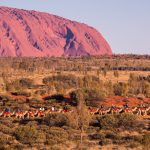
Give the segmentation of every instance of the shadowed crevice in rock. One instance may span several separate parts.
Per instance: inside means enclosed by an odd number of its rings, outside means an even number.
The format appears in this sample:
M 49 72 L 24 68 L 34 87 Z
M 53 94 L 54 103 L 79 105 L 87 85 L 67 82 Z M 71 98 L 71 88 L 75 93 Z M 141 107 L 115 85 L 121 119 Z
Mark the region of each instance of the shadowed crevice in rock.
M 64 47 L 64 49 L 65 51 L 69 49 L 74 47 L 74 45 L 73 41 L 75 40 L 73 32 L 67 27 L 67 34 L 65 38 L 66 38 L 66 43 Z
M 5 32 L 3 39 L 3 42 L 8 41 L 10 42 L 8 43 L 10 43 L 13 48 L 14 46 L 15 51 L 14 52 L 16 56 L 21 56 L 21 54 L 22 54 L 20 50 L 19 41 L 16 37 L 15 33 L 13 32 L 11 28 L 8 24 L 7 22 L 3 21 L 2 25 L 3 23 L 3 28 Z M 1 48 L 2 50 L 1 51 L 1 55 L 4 56 L 5 56 L 6 51 L 8 51 L 9 47 L 8 49 L 6 44 L 6 48 Z

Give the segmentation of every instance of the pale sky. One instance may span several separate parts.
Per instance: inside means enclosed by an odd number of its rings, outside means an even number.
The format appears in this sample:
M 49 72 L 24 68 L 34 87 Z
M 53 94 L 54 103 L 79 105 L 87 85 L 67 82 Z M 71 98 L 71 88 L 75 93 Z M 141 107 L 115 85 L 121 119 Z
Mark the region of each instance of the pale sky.
M 12 7 L 32 10 L 36 10 L 46 12 L 84 23 L 94 27 L 101 32 L 110 45 L 114 53 L 123 53 L 146 54 L 150 54 L 150 0 L 0 0 L 0 6 L 7 6 Z

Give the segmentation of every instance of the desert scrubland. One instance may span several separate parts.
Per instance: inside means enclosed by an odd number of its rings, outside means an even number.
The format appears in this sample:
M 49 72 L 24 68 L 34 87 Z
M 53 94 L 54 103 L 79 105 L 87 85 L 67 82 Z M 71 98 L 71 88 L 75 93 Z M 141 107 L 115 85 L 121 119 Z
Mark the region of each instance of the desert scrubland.
M 7 58 L 0 58 L 0 136 L 0 149 L 49 149 L 53 150 L 80 149 L 85 149 L 89 150 L 98 149 L 137 149 L 141 150 L 150 149 L 150 56 L 146 55 L 112 55 L 112 56 L 67 58 L 63 57 L 57 58 L 53 57 L 35 58 Z

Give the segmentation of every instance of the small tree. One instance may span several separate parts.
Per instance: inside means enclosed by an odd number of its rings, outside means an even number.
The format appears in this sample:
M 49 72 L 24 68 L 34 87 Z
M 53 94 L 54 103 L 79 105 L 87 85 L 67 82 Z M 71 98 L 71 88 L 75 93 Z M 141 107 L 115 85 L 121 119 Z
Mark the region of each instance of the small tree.
M 1 75 L 2 79 L 3 79 L 4 87 L 4 91 L 7 92 L 8 90 L 8 75 L 3 72 Z
M 78 128 L 79 128 L 81 132 L 80 133 L 80 149 L 82 150 L 83 146 L 83 133 L 85 129 L 89 124 L 90 119 L 88 111 L 85 104 L 83 93 L 83 91 L 79 91 L 79 89 L 76 94 L 76 96 L 78 100 L 77 110 L 78 116 Z
M 78 99 L 77 98 L 76 91 L 71 91 L 73 92 L 69 93 L 72 103 L 72 104 L 77 105 L 78 105 Z
M 122 82 L 114 84 L 114 91 L 115 95 L 121 96 L 125 96 L 126 95 L 128 91 L 128 87 L 126 83 L 123 83 Z
M 145 93 L 146 97 L 150 97 L 150 83 L 146 82 L 148 83 L 145 83 Z
M 107 69 L 105 67 L 103 71 L 103 76 L 106 77 L 107 75 Z
M 96 73 L 99 78 L 100 74 L 100 72 L 99 68 L 96 72 Z
M 105 85 L 105 91 L 108 97 L 109 96 L 113 96 L 114 95 L 114 91 L 113 84 L 111 80 L 110 80 L 106 82 L 105 81 L 104 87 Z
M 119 77 L 119 73 L 118 70 L 115 70 L 114 73 L 114 77 L 118 78 Z

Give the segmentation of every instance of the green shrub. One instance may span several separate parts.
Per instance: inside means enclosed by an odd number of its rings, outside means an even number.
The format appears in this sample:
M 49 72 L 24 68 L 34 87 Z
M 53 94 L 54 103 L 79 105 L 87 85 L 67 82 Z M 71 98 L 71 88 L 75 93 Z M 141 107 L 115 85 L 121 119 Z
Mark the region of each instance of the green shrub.
M 23 78 L 19 80 L 19 85 L 26 88 L 31 88 L 33 84 L 33 80 L 28 78 Z
M 68 139 L 68 134 L 64 129 L 56 127 L 51 127 L 46 134 L 46 144 L 51 145 L 49 146 L 60 144 L 64 144 Z
M 127 130 L 132 130 L 137 129 L 143 127 L 143 123 L 142 122 L 138 120 L 137 116 L 130 114 L 120 114 L 122 115 L 118 115 L 118 125 L 119 127 L 124 129 Z
M 15 144 L 11 144 L 9 148 L 7 148 L 5 149 L 12 150 L 22 150 L 27 146 L 25 146 L 21 144 L 17 144 L 19 143 Z
M 128 87 L 126 83 L 121 82 L 119 83 L 114 84 L 114 91 L 115 95 L 121 96 L 126 95 L 128 91 Z
M 0 95 L 0 100 L 8 100 L 9 98 L 8 97 L 4 95 Z
M 99 106 L 99 101 L 103 101 L 106 97 L 105 92 L 99 89 L 95 89 L 91 88 L 93 89 L 85 89 L 84 92 L 85 97 L 86 105 L 90 106 L 94 106 L 95 107 Z
M 33 85 L 33 80 L 31 79 L 25 78 L 23 78 L 21 79 L 10 82 L 9 81 L 6 85 L 7 90 L 10 91 L 18 91 L 22 89 L 28 89 L 32 87 Z
M 105 139 L 103 139 L 99 141 L 99 145 L 104 146 L 105 145 L 112 144 L 112 141 L 109 139 L 103 138 Z
M 5 129 L 5 127 L 7 131 L 10 131 L 10 132 L 5 133 L 7 134 L 11 133 L 10 129 L 14 128 L 15 126 L 16 125 L 12 122 L 13 120 L 13 118 L 1 118 L 0 120 L 1 128 L 0 126 L 1 130 Z M 3 128 L 4 129 L 2 129 L 2 128 Z
M 72 141 L 79 142 L 81 138 L 80 134 L 81 132 L 81 131 L 76 129 L 70 128 L 72 129 L 67 130 L 69 137 L 70 140 Z
M 69 93 L 72 105 L 77 106 L 78 102 L 77 94 L 77 90 L 75 91 L 73 91 Z
M 51 76 L 43 78 L 43 83 L 47 85 L 51 85 L 55 83 L 57 87 L 56 88 L 62 87 L 63 88 L 67 89 L 71 87 L 76 87 L 77 85 L 77 77 L 73 75 L 58 75 L 56 76 Z M 58 83 L 60 84 L 57 84 Z
M 113 140 L 118 139 L 120 139 L 120 136 L 119 138 L 120 135 L 119 136 L 117 132 L 107 131 L 105 134 L 107 135 L 105 137 Z
M 41 104 L 41 101 L 35 98 L 30 98 L 29 100 L 28 98 L 26 102 L 36 104 Z
M 0 146 L 4 146 L 8 144 L 11 144 L 9 143 L 13 141 L 13 138 L 5 134 L 1 133 L 0 134 Z
M 95 133 L 97 134 L 93 134 L 89 135 L 89 138 L 92 140 L 100 140 L 104 139 L 106 135 L 103 133 Z
M 143 139 L 143 136 L 141 135 L 135 135 L 130 137 L 131 139 L 132 140 L 138 143 L 142 143 Z
M 96 126 L 97 124 L 101 129 L 105 129 L 108 130 L 106 129 L 113 130 L 119 129 L 128 130 L 133 130 L 142 129 L 140 128 L 144 127 L 144 123 L 142 121 L 138 120 L 138 119 L 135 115 L 129 114 L 121 114 L 117 115 L 108 115 L 97 117 L 95 121 L 96 122 Z
M 38 136 L 38 132 L 36 128 L 32 126 L 20 126 L 15 130 L 14 135 L 16 138 L 16 139 L 20 141 L 21 143 L 26 144 L 33 145 L 31 144 L 35 143 L 36 140 Z
M 35 94 L 42 96 L 46 94 L 46 91 L 44 90 L 37 90 L 36 89 Z
M 63 126 L 67 126 L 68 125 L 68 121 L 69 121 L 66 115 L 62 114 L 50 114 L 43 119 L 45 120 L 43 120 L 45 124 L 52 127 L 53 126 L 62 127 Z
M 12 128 L 9 127 L 3 124 L 0 124 L 0 131 L 6 134 L 12 134 L 13 132 Z
M 142 143 L 145 148 L 145 149 L 149 150 L 150 148 L 150 133 L 146 133 L 143 137 Z
M 112 130 L 116 128 L 118 128 L 118 120 L 116 116 L 114 115 L 105 115 L 107 116 L 103 116 L 98 119 L 100 128 L 102 129 L 106 129 L 111 130 L 112 128 Z
M 131 149 L 140 147 L 141 146 L 140 143 L 133 141 L 132 140 L 129 144 L 129 146 Z
M 61 150 L 62 148 L 61 144 L 60 146 L 58 145 L 52 145 L 54 146 L 50 146 L 49 149 L 50 150 Z

